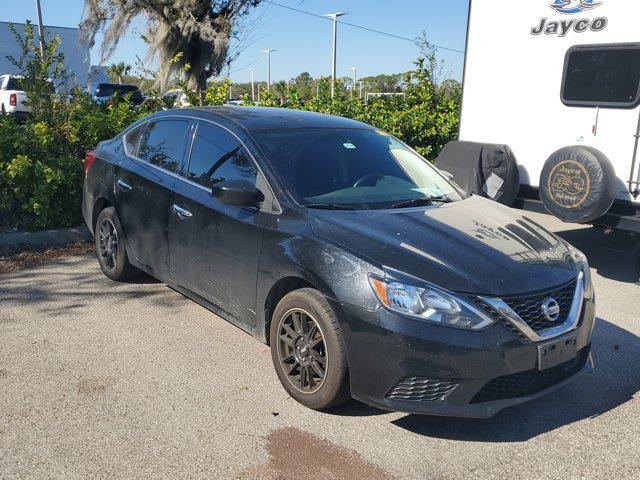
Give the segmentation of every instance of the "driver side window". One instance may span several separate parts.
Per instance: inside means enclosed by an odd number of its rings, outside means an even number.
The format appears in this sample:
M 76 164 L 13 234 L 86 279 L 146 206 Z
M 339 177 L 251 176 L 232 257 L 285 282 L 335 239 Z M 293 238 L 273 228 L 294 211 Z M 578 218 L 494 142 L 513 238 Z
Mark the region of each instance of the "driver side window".
M 222 181 L 229 180 L 246 180 L 255 186 L 257 181 L 257 170 L 252 160 L 235 137 L 225 130 L 215 125 L 202 122 L 198 124 L 198 129 L 193 144 L 186 177 L 190 180 L 208 188 Z

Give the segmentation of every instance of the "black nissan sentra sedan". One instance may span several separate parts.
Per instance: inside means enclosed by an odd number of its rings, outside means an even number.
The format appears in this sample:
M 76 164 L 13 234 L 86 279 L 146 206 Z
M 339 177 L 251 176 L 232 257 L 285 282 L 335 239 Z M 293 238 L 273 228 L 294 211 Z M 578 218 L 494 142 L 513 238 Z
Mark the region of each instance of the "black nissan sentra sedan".
M 596 308 L 589 267 L 583 254 L 521 213 L 480 197 L 468 195 L 413 150 L 385 132 L 365 124 L 338 117 L 293 110 L 245 107 L 213 107 L 163 111 L 142 119 L 111 140 L 103 142 L 86 157 L 83 212 L 87 224 L 94 233 L 100 266 L 107 277 L 118 281 L 146 272 L 270 345 L 275 370 L 286 391 L 299 402 L 313 409 L 326 409 L 353 398 L 384 409 L 438 415 L 488 418 L 503 408 L 549 393 L 591 367 L 590 345 Z

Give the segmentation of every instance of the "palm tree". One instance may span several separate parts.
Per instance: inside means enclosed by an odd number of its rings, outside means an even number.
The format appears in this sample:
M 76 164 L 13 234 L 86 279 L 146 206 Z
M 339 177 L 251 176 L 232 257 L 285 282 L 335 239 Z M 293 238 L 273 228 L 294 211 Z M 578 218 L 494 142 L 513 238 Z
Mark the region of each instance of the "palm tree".
M 272 83 L 271 88 L 273 92 L 279 99 L 281 105 L 284 105 L 286 101 L 287 83 L 283 80 Z
M 86 0 L 86 17 L 80 25 L 83 42 L 92 48 L 95 42 L 95 36 L 100 32 L 104 33 L 101 47 L 103 60 L 110 56 L 134 19 L 144 17 L 147 21 L 147 32 L 141 37 L 149 46 L 148 59 L 156 58 L 161 66 L 159 85 L 164 91 L 173 76 L 184 71 L 190 87 L 202 91 L 206 90 L 206 82 L 209 77 L 219 74 L 228 62 L 230 38 L 238 36 L 241 30 L 240 21 L 251 9 L 259 4 L 261 0 L 138 0 L 134 1 L 114 0 Z
M 120 63 L 115 63 L 110 65 L 107 70 L 107 74 L 112 80 L 117 78 L 118 83 L 123 83 L 124 76 L 128 75 L 132 67 L 128 65 L 123 62 L 118 62 Z

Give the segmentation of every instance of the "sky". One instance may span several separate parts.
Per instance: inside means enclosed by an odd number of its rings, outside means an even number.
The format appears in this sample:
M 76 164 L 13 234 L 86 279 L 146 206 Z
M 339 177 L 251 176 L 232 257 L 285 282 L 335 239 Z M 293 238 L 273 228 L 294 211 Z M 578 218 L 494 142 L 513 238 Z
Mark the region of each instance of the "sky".
M 272 49 L 271 73 L 272 81 L 290 79 L 307 70 L 313 77 L 330 75 L 332 52 L 332 21 L 296 11 L 266 1 L 249 14 L 242 43 L 236 43 L 235 48 L 241 52 L 223 75 L 235 82 L 250 81 L 253 68 L 256 81 L 267 81 L 267 57 L 261 50 Z M 464 52 L 465 44 L 468 0 L 406 0 L 402 1 L 364 0 L 271 0 L 281 5 L 317 14 L 341 11 L 349 13 L 340 19 L 346 22 L 413 40 L 424 31 L 432 44 Z M 357 67 L 357 77 L 402 72 L 411 69 L 419 51 L 413 42 L 380 34 L 343 24 L 338 24 L 337 76 L 352 76 L 353 72 L 349 67 Z M 76 27 L 83 15 L 84 0 L 41 0 L 44 25 Z M 146 45 L 138 36 L 144 22 L 140 19 L 120 42 L 113 56 L 106 60 L 106 64 L 122 61 L 135 65 L 136 56 L 145 58 Z M 35 0 L 0 0 L 0 6 L 7 4 L 11 8 L 0 8 L 0 21 L 24 22 L 26 19 L 36 22 Z M 438 49 L 438 55 L 444 63 L 444 74 L 461 80 L 464 56 L 461 52 Z M 93 48 L 91 61 L 94 65 L 100 62 L 99 48 Z

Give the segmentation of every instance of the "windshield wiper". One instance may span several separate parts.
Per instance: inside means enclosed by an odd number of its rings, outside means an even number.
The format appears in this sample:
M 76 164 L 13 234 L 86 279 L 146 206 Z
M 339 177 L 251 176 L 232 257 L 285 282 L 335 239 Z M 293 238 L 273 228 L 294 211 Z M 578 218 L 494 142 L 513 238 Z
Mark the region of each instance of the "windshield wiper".
M 394 209 L 405 208 L 422 206 L 429 205 L 433 203 L 450 203 L 453 201 L 447 197 L 443 195 L 433 196 L 421 198 L 417 198 L 397 203 L 392 205 L 387 208 Z
M 358 210 L 355 207 L 347 205 L 336 204 L 326 203 L 314 203 L 310 204 L 303 205 L 307 208 L 315 209 L 336 210 Z

